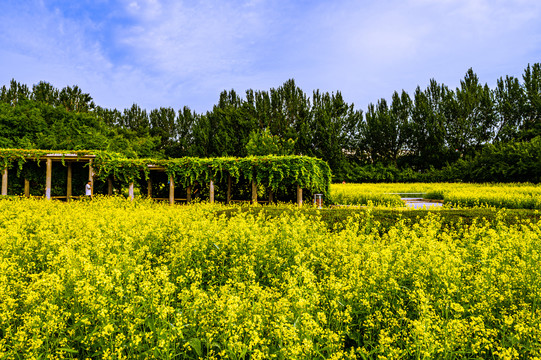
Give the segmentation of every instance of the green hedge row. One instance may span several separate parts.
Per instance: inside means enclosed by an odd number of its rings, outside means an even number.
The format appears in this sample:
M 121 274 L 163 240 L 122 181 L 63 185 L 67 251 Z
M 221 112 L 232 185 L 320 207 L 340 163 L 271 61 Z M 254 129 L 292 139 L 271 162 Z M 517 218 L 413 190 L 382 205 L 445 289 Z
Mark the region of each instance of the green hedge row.
M 541 182 L 541 137 L 536 137 L 530 141 L 488 144 L 473 157 L 460 159 L 439 169 L 433 168 L 426 171 L 416 171 L 411 168 L 402 168 L 392 165 L 375 164 L 351 166 L 346 176 L 349 182 L 359 183 L 364 182 L 528 182 L 537 183 Z

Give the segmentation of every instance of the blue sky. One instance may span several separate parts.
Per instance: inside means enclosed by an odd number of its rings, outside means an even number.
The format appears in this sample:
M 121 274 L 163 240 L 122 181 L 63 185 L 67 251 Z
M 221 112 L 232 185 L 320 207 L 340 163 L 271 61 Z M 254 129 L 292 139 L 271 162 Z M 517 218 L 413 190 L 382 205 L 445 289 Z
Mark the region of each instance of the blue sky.
M 178 109 L 186 105 L 200 113 L 211 109 L 224 89 L 234 89 L 242 95 L 246 89 L 265 90 L 278 87 L 291 77 L 309 96 L 314 89 L 331 92 L 339 90 L 347 101 L 364 110 L 368 103 L 383 97 L 389 99 L 394 91 L 405 90 L 412 93 L 416 86 L 426 87 L 431 78 L 455 88 L 471 66 L 481 79 L 492 87 L 500 76 L 511 75 L 520 77 L 528 63 L 541 62 L 541 0 L 391 0 L 369 1 L 337 0 L 330 1 L 286 0 L 177 0 L 0 0 L 0 85 L 8 84 L 11 79 L 30 85 L 44 80 L 59 88 L 69 85 L 77 85 L 92 95 L 98 105 L 122 110 L 135 103 L 148 110 L 163 106 Z

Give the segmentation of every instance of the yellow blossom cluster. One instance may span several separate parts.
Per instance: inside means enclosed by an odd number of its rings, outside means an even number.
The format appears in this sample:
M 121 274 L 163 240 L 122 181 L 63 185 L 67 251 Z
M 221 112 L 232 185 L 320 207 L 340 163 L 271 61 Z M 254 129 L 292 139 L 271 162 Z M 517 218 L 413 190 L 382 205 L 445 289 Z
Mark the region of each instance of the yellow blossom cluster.
M 233 209 L 231 217 L 223 214 L 224 205 L 201 203 L 171 206 L 149 201 L 99 197 L 93 200 L 66 203 L 31 199 L 0 200 L 0 359 L 382 359 L 459 358 L 541 359 L 541 228 L 539 223 L 491 224 L 481 220 L 446 228 L 436 213 L 413 224 L 401 220 L 383 234 L 367 225 L 370 212 L 353 214 L 341 229 L 331 229 L 316 216 L 309 216 L 295 206 L 276 218 Z

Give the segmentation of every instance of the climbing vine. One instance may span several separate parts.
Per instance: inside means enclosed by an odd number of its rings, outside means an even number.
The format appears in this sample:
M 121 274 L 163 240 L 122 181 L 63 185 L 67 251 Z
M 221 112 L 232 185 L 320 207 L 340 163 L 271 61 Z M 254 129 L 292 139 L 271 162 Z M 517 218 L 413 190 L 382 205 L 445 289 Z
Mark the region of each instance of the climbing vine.
M 189 186 L 196 182 L 207 183 L 212 180 L 219 181 L 230 175 L 233 181 L 237 182 L 242 178 L 264 185 L 273 191 L 281 187 L 297 185 L 312 192 L 318 192 L 328 195 L 331 178 L 331 170 L 325 161 L 315 158 L 303 156 L 254 156 L 242 158 L 229 157 L 211 158 L 191 158 L 187 157 L 167 160 L 126 158 L 120 154 L 102 151 L 90 151 L 84 150 L 66 151 L 9 149 L 0 149 L 0 168 L 10 168 L 16 163 L 19 170 L 27 160 L 39 161 L 52 153 L 62 157 L 62 162 L 67 155 L 80 157 L 94 155 L 92 166 L 96 178 L 102 180 L 112 177 L 117 181 L 127 184 L 144 178 L 148 179 L 152 167 L 157 167 L 164 170 L 167 175 L 172 177 L 177 185 Z
M 37 149 L 0 149 L 0 169 L 11 168 L 16 164 L 19 172 L 25 163 L 29 160 L 37 161 L 38 165 L 40 161 L 48 155 L 53 155 L 60 156 L 63 165 L 65 165 L 64 161 L 66 157 L 76 155 L 76 160 L 83 156 L 95 155 L 103 153 L 102 151 L 75 150 L 71 151 L 42 150 Z
M 319 159 L 302 156 L 269 156 L 238 158 L 226 157 L 222 158 L 184 158 L 162 161 L 164 167 L 167 174 L 174 177 L 175 182 L 186 186 L 192 184 L 196 181 L 207 182 L 211 180 L 220 181 L 226 176 L 230 175 L 232 179 L 237 182 L 243 177 L 250 181 L 254 180 L 258 183 L 264 185 L 273 190 L 277 190 L 280 186 L 297 184 L 311 191 L 316 191 L 328 194 L 329 185 L 331 181 L 331 172 L 327 163 Z

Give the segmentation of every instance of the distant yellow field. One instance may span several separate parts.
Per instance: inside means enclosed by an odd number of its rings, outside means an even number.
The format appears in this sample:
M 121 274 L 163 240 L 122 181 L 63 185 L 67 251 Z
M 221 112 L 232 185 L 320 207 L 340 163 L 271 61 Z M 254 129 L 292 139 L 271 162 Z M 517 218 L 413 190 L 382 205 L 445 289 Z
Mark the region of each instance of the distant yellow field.
M 355 204 L 366 205 L 369 201 L 375 205 L 401 206 L 400 194 L 424 194 L 423 197 L 430 199 L 442 199 L 446 205 L 464 207 L 485 206 L 515 209 L 521 208 L 528 209 L 541 209 L 541 186 L 527 183 L 497 184 L 437 183 L 366 183 L 362 184 L 332 184 L 330 190 L 332 202 L 340 204 Z

